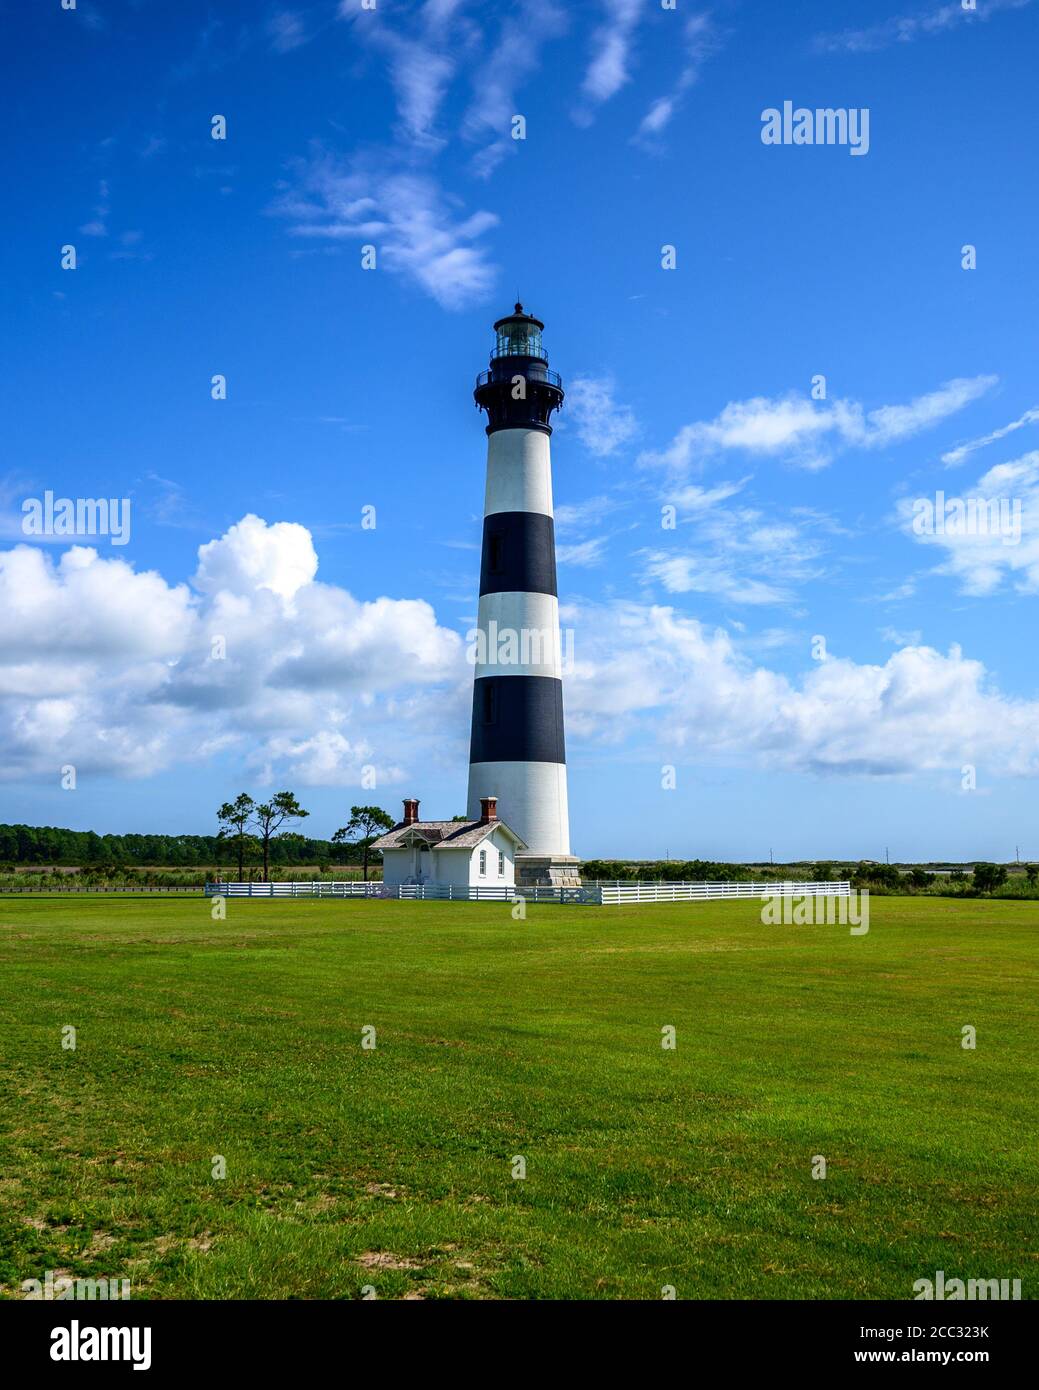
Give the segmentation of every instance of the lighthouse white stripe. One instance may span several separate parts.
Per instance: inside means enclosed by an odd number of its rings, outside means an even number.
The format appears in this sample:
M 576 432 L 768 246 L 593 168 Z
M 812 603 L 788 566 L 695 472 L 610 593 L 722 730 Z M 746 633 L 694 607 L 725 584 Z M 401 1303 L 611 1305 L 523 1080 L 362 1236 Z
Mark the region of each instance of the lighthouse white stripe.
M 545 855 L 570 855 L 566 768 L 563 763 L 517 762 L 477 762 L 470 765 L 467 815 L 472 819 L 480 819 L 480 797 L 498 795 L 498 816 L 525 841 L 530 852 Z
M 501 429 L 489 436 L 485 501 L 485 517 L 500 512 L 525 511 L 553 515 L 549 435 L 537 430 L 525 429 Z
M 470 648 L 476 656 L 474 677 L 524 675 L 561 677 L 558 602 L 556 596 L 538 593 L 500 592 L 484 594 L 480 597 L 477 627 L 483 638 L 471 640 Z

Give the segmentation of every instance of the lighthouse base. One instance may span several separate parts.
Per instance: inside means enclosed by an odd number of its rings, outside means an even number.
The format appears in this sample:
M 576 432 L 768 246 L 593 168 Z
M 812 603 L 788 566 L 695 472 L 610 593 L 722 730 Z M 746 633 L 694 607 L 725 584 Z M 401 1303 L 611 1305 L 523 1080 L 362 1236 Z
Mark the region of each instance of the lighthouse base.
M 581 887 L 579 870 L 581 861 L 576 857 L 567 855 L 552 855 L 518 854 L 515 859 L 515 882 L 517 891 L 522 892 L 523 888 L 546 887 Z

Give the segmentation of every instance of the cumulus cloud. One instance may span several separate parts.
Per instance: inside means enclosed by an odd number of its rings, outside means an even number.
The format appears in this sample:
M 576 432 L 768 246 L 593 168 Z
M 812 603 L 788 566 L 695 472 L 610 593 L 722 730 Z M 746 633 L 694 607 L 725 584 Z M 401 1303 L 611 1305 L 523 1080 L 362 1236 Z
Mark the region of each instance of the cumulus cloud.
M 566 686 L 569 736 L 609 744 L 638 732 L 662 754 L 677 749 L 706 762 L 833 775 L 910 776 L 935 773 L 959 774 L 964 761 L 986 766 L 993 775 L 1039 775 L 1039 700 L 1015 700 L 995 690 L 982 664 L 966 657 L 956 645 L 944 654 L 928 647 L 910 646 L 893 653 L 883 665 L 861 664 L 835 655 L 793 678 L 756 664 L 725 630 L 712 629 L 667 607 L 622 603 L 568 612 L 567 621 L 576 628 L 575 669 Z
M 222 537 L 200 547 L 198 568 L 195 578 L 196 587 L 208 592 L 228 591 L 234 594 L 247 594 L 262 587 L 286 599 L 291 598 L 302 585 L 310 583 L 316 575 L 318 562 L 309 531 L 297 523 L 280 522 L 269 525 L 255 514 L 248 514 Z
M 816 401 L 794 392 L 779 398 L 758 397 L 728 403 L 716 418 L 683 426 L 666 450 L 643 452 L 637 461 L 644 466 L 659 467 L 678 477 L 722 451 L 741 451 L 748 454 L 780 456 L 809 470 L 827 466 L 835 453 L 847 448 L 875 448 L 902 441 L 935 425 L 985 394 L 999 379 L 994 375 L 982 375 L 972 378 L 958 378 L 903 405 L 885 405 L 867 412 L 860 403 L 848 400 Z
M 61 766 L 72 763 L 81 777 L 97 773 L 144 778 L 176 764 L 232 749 L 246 765 L 277 776 L 289 771 L 300 782 L 357 785 L 365 764 L 375 765 L 380 781 L 393 781 L 409 756 L 428 758 L 429 733 L 439 718 L 458 730 L 458 753 L 463 757 L 470 672 L 459 635 L 439 626 L 431 606 L 420 600 L 380 598 L 367 603 L 316 579 L 317 559 L 309 532 L 295 523 L 269 523 L 251 514 L 199 550 L 198 568 L 190 584 L 170 584 L 156 572 L 137 572 L 125 560 L 103 558 L 92 548 L 73 546 L 58 558 L 25 544 L 0 554 L 0 777 L 57 776 Z M 433 745 L 450 748 L 441 733 Z
M 79 776 L 151 777 L 170 767 L 223 754 L 273 784 L 357 786 L 364 767 L 374 766 L 383 787 L 402 780 L 435 756 L 456 767 L 465 762 L 472 673 L 459 635 L 440 626 L 430 605 L 415 599 L 357 600 L 343 588 L 300 576 L 301 556 L 310 554 L 292 525 L 246 518 L 202 550 L 193 582 L 179 585 L 78 545 L 59 556 L 23 544 L 0 554 L 0 776 L 57 778 L 62 765 L 73 764 Z M 576 633 L 576 662 L 566 690 L 569 736 L 576 747 L 630 741 L 716 761 L 841 774 L 912 775 L 983 761 L 993 774 L 1039 774 L 1039 701 L 1013 700 L 995 689 L 983 666 L 954 647 L 944 654 L 922 645 L 904 646 L 880 666 L 834 657 L 793 678 L 758 664 L 754 646 L 660 604 L 608 603 L 569 605 L 561 617 Z M 765 539 L 781 555 L 788 540 L 777 533 Z

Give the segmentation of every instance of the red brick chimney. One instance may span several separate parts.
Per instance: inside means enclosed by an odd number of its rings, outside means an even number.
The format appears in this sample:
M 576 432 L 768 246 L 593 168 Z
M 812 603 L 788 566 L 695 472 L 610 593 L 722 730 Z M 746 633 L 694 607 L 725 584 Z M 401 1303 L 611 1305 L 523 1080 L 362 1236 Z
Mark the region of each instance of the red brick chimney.
M 493 796 L 481 798 L 481 813 L 480 824 L 487 824 L 497 820 L 497 798 Z
M 414 798 L 404 798 L 403 803 L 404 816 L 403 819 L 405 825 L 410 825 L 419 821 L 419 800 Z

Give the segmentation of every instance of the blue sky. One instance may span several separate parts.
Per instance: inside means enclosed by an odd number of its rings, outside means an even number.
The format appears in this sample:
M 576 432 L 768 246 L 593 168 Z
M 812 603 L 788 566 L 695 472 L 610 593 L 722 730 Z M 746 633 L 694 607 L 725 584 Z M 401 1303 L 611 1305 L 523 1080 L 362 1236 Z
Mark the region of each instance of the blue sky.
M 464 653 L 476 606 L 485 439 L 470 393 L 492 343 L 490 324 L 519 297 L 546 322 L 546 348 L 569 393 L 553 438 L 563 624 L 573 632 L 575 664 L 565 683 L 573 845 L 580 855 L 824 858 L 1038 857 L 1039 693 L 1034 635 L 1039 573 L 1039 387 L 1035 376 L 1039 1 L 782 4 L 593 0 L 580 4 L 294 4 L 44 0 L 0 6 L 10 66 L 4 285 L 4 461 L 0 468 L 0 819 L 114 831 L 212 831 L 214 806 L 237 791 L 297 790 L 317 835 L 345 823 L 350 803 L 418 795 L 430 816 L 464 810 L 471 669 Z M 54 496 L 131 498 L 131 539 L 25 535 L 24 502 Z M 763 110 L 801 106 L 869 110 L 869 146 L 762 144 Z M 1016 506 L 1017 537 L 914 531 L 914 507 L 941 494 Z M 227 377 L 227 400 L 211 399 L 213 375 Z M 361 246 L 376 246 L 377 268 L 361 269 Z

